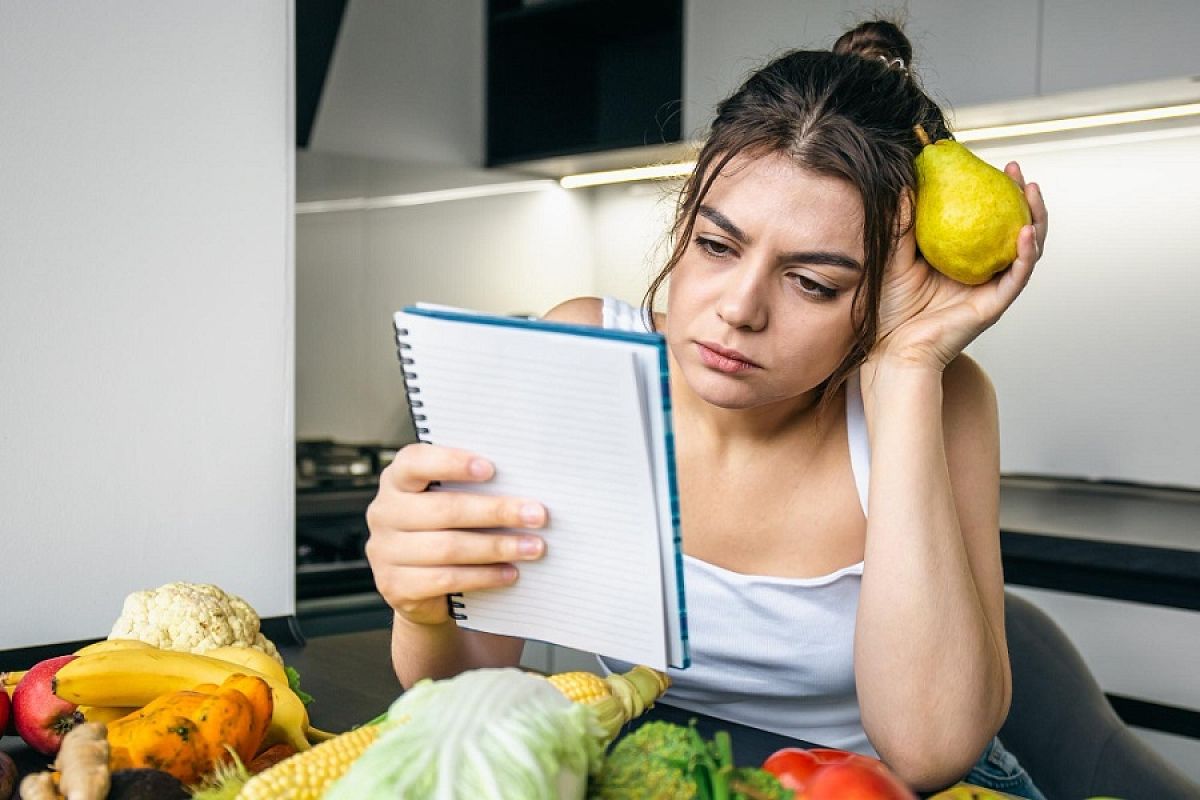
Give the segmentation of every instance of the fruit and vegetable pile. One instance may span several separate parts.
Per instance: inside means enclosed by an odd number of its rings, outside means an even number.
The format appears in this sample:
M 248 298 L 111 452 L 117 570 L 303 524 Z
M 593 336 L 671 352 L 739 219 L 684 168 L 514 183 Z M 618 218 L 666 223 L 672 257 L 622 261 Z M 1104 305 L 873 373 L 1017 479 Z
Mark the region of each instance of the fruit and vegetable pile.
M 837 750 L 781 749 L 760 766 L 735 764 L 730 736 L 723 731 L 706 740 L 695 727 L 652 721 L 617 739 L 626 723 L 642 715 L 670 686 L 666 675 L 645 667 L 603 677 L 581 672 L 542 676 L 515 669 L 478 669 L 447 680 L 418 682 L 377 718 L 338 736 L 311 727 L 298 678 L 260 631 L 258 617 L 247 604 L 215 587 L 176 583 L 130 596 L 110 638 L 66 655 L 42 661 L 24 672 L 0 674 L 0 733 L 10 720 L 27 745 L 54 760 L 50 769 L 26 775 L 20 782 L 21 800 L 256 800 L 263 798 L 362 800 L 381 798 L 536 800 L 823 800 L 852 797 L 867 800 L 914 800 L 915 795 L 877 759 Z M 18 777 L 11 758 L 0 751 L 0 800 L 10 800 Z M 939 800 L 1004 798 L 999 794 L 962 786 L 936 796 Z

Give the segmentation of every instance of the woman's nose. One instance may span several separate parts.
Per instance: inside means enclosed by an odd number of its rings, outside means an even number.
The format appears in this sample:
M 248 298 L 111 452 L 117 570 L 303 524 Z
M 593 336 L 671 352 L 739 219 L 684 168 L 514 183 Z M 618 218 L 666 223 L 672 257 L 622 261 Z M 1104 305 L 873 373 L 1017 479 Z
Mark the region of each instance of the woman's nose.
M 758 269 L 748 268 L 733 275 L 721 295 L 717 311 L 719 318 L 732 327 L 757 331 L 762 329 L 767 324 L 768 312 L 767 303 L 764 294 L 764 280 Z

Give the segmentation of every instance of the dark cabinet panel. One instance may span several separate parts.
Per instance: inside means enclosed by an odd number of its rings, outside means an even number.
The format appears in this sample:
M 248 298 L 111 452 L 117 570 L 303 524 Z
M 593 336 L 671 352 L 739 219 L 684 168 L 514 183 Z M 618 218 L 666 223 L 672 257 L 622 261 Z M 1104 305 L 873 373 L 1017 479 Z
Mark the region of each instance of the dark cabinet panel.
M 534 3 L 494 0 L 488 5 L 487 68 L 487 163 L 492 166 L 548 157 L 680 141 L 682 84 L 682 0 L 563 0 Z

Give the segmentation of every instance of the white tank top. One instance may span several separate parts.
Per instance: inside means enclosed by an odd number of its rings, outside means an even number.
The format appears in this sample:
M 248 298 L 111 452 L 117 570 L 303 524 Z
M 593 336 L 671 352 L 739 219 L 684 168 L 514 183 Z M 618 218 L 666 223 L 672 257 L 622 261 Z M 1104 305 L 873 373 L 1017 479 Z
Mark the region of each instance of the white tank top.
M 742 574 L 684 555 L 685 585 L 692 666 L 685 670 L 670 670 L 672 686 L 663 701 L 671 705 L 824 745 L 876 755 L 865 735 L 856 694 L 853 653 L 854 633 L 863 565 L 862 561 L 821 577 L 800 579 Z M 869 471 L 868 439 L 857 372 L 847 384 L 847 424 L 851 463 L 860 500 L 866 514 Z M 648 330 L 644 312 L 618 299 L 603 299 L 603 327 L 624 330 Z M 625 671 L 630 665 L 602 657 L 601 664 L 608 671 Z

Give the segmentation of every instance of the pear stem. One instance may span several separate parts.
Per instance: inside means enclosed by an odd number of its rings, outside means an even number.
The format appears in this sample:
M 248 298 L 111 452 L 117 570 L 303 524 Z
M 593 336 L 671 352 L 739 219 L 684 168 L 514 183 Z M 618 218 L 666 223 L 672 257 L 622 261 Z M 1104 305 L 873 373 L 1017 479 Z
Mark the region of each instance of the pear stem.
M 930 145 L 930 140 L 924 129 L 921 125 L 914 126 L 914 131 L 918 140 L 923 147 Z

